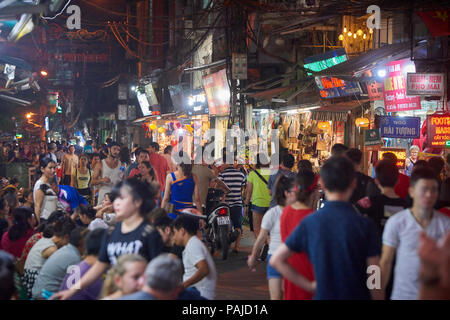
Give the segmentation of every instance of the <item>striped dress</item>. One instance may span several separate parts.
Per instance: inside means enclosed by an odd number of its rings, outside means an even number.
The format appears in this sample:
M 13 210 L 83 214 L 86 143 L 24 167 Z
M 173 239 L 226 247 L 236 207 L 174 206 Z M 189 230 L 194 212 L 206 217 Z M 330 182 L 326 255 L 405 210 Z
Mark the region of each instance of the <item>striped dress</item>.
M 223 181 L 228 187 L 232 191 L 226 195 L 225 201 L 230 207 L 237 206 L 242 206 L 243 202 L 242 201 L 242 193 L 241 193 L 243 185 L 246 183 L 246 178 L 244 174 L 240 171 L 231 167 L 230 167 L 223 170 L 219 175 L 219 179 Z

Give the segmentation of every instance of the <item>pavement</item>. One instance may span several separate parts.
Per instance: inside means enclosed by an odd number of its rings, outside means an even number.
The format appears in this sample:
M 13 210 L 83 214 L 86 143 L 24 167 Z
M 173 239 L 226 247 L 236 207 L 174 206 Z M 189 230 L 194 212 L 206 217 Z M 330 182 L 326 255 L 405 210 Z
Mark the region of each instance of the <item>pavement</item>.
M 247 265 L 247 260 L 248 256 L 251 252 L 252 247 L 255 240 L 253 232 L 250 231 L 248 227 L 244 226 L 242 235 L 240 253 L 235 253 L 230 250 L 227 260 L 221 260 L 219 256 L 214 256 L 214 260 L 216 264 L 216 268 L 218 273 L 218 281 L 216 289 L 216 300 L 269 300 L 269 293 L 266 275 L 266 262 L 259 262 L 256 267 L 256 271 L 250 271 Z

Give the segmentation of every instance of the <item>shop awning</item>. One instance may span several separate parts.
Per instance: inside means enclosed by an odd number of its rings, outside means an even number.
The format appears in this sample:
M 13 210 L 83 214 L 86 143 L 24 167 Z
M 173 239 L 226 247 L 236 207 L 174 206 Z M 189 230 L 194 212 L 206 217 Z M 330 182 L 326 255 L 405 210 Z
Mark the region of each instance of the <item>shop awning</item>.
M 365 72 L 377 67 L 382 66 L 389 62 L 403 59 L 411 57 L 411 42 L 404 42 L 390 45 L 386 45 L 380 48 L 371 50 L 365 53 L 350 59 L 344 62 L 319 72 L 313 72 L 314 75 L 319 76 L 332 76 L 341 78 L 345 80 L 351 78 L 353 79 L 362 77 Z M 422 41 L 413 47 L 414 57 L 426 57 L 426 41 Z
M 176 116 L 176 113 L 167 113 L 169 114 L 156 115 L 141 117 L 131 122 L 134 124 L 140 124 L 146 121 L 155 120 L 164 119 Z

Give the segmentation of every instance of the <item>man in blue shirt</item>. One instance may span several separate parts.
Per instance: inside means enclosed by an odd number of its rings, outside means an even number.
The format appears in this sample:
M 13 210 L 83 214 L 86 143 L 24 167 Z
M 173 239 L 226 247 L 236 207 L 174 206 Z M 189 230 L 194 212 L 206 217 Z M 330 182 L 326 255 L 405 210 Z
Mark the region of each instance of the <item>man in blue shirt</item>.
M 379 265 L 379 260 L 381 245 L 377 229 L 373 221 L 359 214 L 349 202 L 351 196 L 356 185 L 356 177 L 353 165 L 349 160 L 343 157 L 331 157 L 320 170 L 320 182 L 325 191 L 327 201 L 323 208 L 305 218 L 273 255 L 270 261 L 271 266 L 275 267 L 284 277 L 306 290 L 315 294 L 313 299 L 332 300 L 342 299 L 346 300 L 355 299 L 359 300 L 376 299 L 383 299 L 384 294 L 381 289 L 381 277 Z M 288 259 L 295 252 L 305 252 L 313 266 L 316 282 L 311 282 L 300 274 L 289 264 Z
M 70 186 L 66 185 L 58 185 L 54 179 L 52 182 L 52 188 L 55 193 L 58 197 L 58 206 L 64 211 L 70 213 L 74 211 L 79 205 L 88 205 L 88 204 L 85 198 L 79 194 L 79 192 L 74 188 Z

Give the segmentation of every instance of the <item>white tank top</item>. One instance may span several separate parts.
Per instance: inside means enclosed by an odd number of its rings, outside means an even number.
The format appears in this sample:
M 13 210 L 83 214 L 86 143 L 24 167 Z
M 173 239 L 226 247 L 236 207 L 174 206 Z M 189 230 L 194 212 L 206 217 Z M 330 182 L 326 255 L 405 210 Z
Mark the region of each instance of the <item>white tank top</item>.
M 110 192 L 112 189 L 112 187 L 118 183 L 123 180 L 125 169 L 125 167 L 119 162 L 116 168 L 111 169 L 107 164 L 105 158 L 102 162 L 102 178 L 108 177 L 111 181 L 109 184 L 104 183 L 100 186 L 98 200 L 97 204 L 101 204 L 103 200 L 105 194 Z

